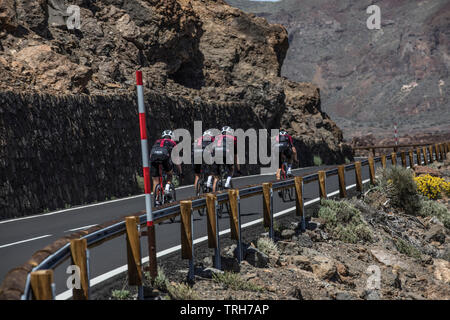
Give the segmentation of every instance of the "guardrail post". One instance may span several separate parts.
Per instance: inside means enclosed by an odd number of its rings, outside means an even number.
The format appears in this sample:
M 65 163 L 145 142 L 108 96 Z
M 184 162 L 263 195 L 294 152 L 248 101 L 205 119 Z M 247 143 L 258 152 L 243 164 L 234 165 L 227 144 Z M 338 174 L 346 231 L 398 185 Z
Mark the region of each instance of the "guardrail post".
M 440 161 L 439 156 L 438 149 L 438 145 L 436 144 L 434 145 L 435 153 L 435 159 L 438 163 Z
M 414 169 L 415 164 L 414 161 L 413 152 L 411 149 L 409 152 L 409 162 L 411 170 L 413 167 Z
M 207 213 L 207 220 L 208 242 L 208 248 L 215 248 L 215 268 L 220 270 L 221 268 L 220 241 L 219 243 L 219 229 L 217 216 L 217 212 L 218 208 L 217 199 L 216 195 L 210 193 L 206 195 Z
M 231 211 L 229 216 L 230 218 L 231 240 L 232 239 L 237 241 L 238 258 L 239 264 L 242 260 L 242 252 L 240 222 L 240 218 L 239 205 L 240 201 L 239 196 L 239 192 L 238 188 L 233 190 L 228 190 L 229 202 Z
M 439 144 L 440 158 L 442 161 L 445 159 L 445 155 L 443 147 L 443 144 Z
M 192 205 L 192 201 L 180 201 L 181 220 L 181 243 L 182 259 L 189 259 L 189 267 L 188 280 L 191 281 L 194 279 L 194 257 L 193 236 Z
M 391 161 L 393 166 L 396 166 L 397 162 L 397 155 L 394 151 L 392 154 L 391 152 Z
M 361 163 L 362 162 L 358 161 L 356 162 L 355 163 L 355 170 L 356 186 L 356 190 L 361 193 L 363 190 L 362 180 L 361 169 Z
M 325 171 L 321 170 L 322 171 L 318 171 L 319 183 L 319 190 L 320 198 L 324 198 L 325 199 L 327 198 L 326 185 L 326 175 Z
M 428 145 L 429 157 L 430 163 L 433 163 L 433 152 L 431 144 L 429 147 Z
M 301 218 L 301 230 L 304 231 L 306 230 L 306 225 L 304 209 L 304 202 L 303 193 L 304 189 L 303 178 L 297 175 L 294 179 L 296 194 L 296 216 L 300 216 Z
M 89 300 L 89 276 L 88 278 L 89 269 L 87 257 L 87 239 L 74 239 L 70 241 L 70 245 L 72 264 L 78 266 L 80 270 L 80 279 L 81 289 L 73 288 L 73 300 Z
M 375 172 L 374 159 L 371 157 L 368 158 L 369 167 L 370 183 L 373 185 L 377 184 L 376 183 L 375 176 Z
M 386 168 L 386 155 L 381 155 L 381 161 L 383 170 L 384 169 Z
M 401 152 L 401 157 L 402 165 L 405 169 L 407 165 L 406 161 L 406 157 L 405 152 Z
M 372 152 L 372 156 L 375 157 L 376 153 L 375 148 L 372 148 L 371 150 Z
M 138 230 L 139 222 L 139 217 L 132 216 L 132 217 L 125 217 L 126 231 L 127 257 L 128 271 L 128 280 L 130 286 L 138 286 L 139 299 L 143 299 L 142 292 L 143 275 L 142 271 L 141 252 L 141 247 L 139 234 Z
M 416 149 L 417 165 L 420 166 L 422 165 L 421 155 L 421 151 L 420 148 L 418 148 Z
M 272 204 L 273 200 L 273 196 L 272 183 L 264 183 L 262 184 L 263 188 L 263 219 L 263 224 L 265 228 L 269 228 L 269 236 L 272 240 L 274 238 L 273 225 L 273 206 Z
M 339 188 L 340 198 L 346 198 L 347 196 L 345 178 L 345 167 L 344 165 L 340 165 L 339 167 L 338 165 L 338 170 Z
M 31 272 L 30 278 L 30 282 L 31 286 L 33 299 L 38 300 L 54 300 L 53 283 L 53 270 L 40 270 Z
M 424 146 L 422 149 L 424 162 L 424 165 L 428 165 L 427 150 Z

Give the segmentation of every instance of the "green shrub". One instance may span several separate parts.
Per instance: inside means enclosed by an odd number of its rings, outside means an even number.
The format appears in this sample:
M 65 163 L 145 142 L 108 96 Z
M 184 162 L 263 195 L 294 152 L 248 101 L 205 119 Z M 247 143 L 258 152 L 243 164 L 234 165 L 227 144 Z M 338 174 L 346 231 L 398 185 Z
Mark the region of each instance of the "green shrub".
M 323 163 L 321 157 L 317 155 L 316 154 L 313 158 L 313 162 L 315 166 L 321 166 Z
M 186 284 L 182 283 L 178 284 L 174 283 L 176 284 L 171 284 L 167 287 L 170 298 L 174 300 L 198 300 L 199 298 L 198 294 L 191 287 Z
M 238 273 L 228 272 L 213 274 L 213 280 L 217 283 L 219 283 L 223 285 L 225 289 L 239 290 L 260 292 L 264 290 L 264 289 L 257 285 L 250 282 L 244 280 Z
M 324 220 L 325 229 L 335 237 L 342 241 L 350 243 L 355 243 L 360 240 L 365 241 L 372 241 L 372 233 L 363 219 L 359 210 L 346 200 L 338 201 L 323 199 L 321 201 L 321 206 L 319 210 L 319 218 Z
M 120 290 L 113 290 L 112 293 L 112 298 L 118 300 L 130 300 L 132 297 L 131 293 L 129 290 L 125 290 L 124 289 Z
M 408 214 L 415 215 L 419 214 L 421 206 L 421 201 L 414 178 L 412 170 L 398 166 L 378 170 L 377 175 L 377 183 L 389 199 L 392 206 L 403 210 Z
M 135 174 L 139 190 L 143 193 L 145 192 L 145 185 L 144 178 L 140 176 L 137 174 Z
M 420 211 L 420 215 L 425 217 L 428 216 L 433 216 L 439 219 L 445 226 L 445 227 L 450 229 L 450 212 L 446 207 L 446 206 L 436 201 L 430 200 L 422 200 L 421 210 Z
M 157 275 L 153 283 L 153 286 L 157 289 L 161 291 L 167 292 L 168 291 L 169 281 L 165 274 L 164 270 L 162 267 L 158 267 L 158 270 Z M 151 284 L 152 280 L 149 272 L 145 272 L 145 277 L 150 284 Z
M 279 253 L 279 252 L 278 248 L 276 244 L 273 240 L 269 238 L 263 237 L 264 238 L 259 238 L 257 242 L 257 248 L 263 253 L 269 256 L 270 254 Z
M 421 258 L 421 254 L 419 250 L 412 245 L 405 241 L 401 239 L 397 239 L 395 243 L 396 246 L 398 251 L 401 253 L 414 258 L 419 259 Z

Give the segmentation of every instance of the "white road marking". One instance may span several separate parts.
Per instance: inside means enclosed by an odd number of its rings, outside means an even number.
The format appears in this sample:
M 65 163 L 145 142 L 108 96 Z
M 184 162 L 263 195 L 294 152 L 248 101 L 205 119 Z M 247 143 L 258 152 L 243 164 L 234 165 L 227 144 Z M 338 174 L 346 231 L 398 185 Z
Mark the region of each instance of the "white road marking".
M 94 278 L 90 282 L 90 286 L 92 287 L 106 280 L 118 275 L 123 272 L 127 271 L 127 265 L 124 265 Z M 181 250 L 181 245 L 178 245 L 156 253 L 158 258 L 174 252 Z M 72 290 L 68 290 L 56 296 L 56 300 L 66 300 L 72 297 Z M 294 206 L 274 214 L 274 217 L 278 217 L 286 214 L 296 209 L 296 207 Z M 242 225 L 241 228 L 245 228 L 262 222 L 264 220 L 260 217 L 259 219 L 251 221 Z M 200 243 L 205 241 L 209 238 L 206 236 L 193 240 L 194 244 Z M 316 198 L 306 202 L 303 204 L 306 206 L 320 201 L 320 198 Z M 222 235 L 230 233 L 230 229 L 225 229 L 227 230 L 220 231 L 218 235 Z M 326 195 L 329 197 L 339 194 L 339 191 L 335 191 Z M 142 264 L 149 262 L 149 256 L 142 258 Z M 356 187 L 356 184 L 354 184 L 346 187 L 347 190 Z M 363 185 L 371 180 L 369 179 L 363 181 Z
M 1 244 L 0 249 L 3 248 L 19 244 L 36 240 L 52 236 L 53 235 L 45 235 L 43 236 L 37 237 L 29 239 L 16 242 L 8 244 L 2 245 Z
M 92 224 L 94 225 L 90 225 L 82 227 L 72 229 L 64 231 L 65 232 L 71 232 L 80 230 L 87 229 L 94 226 L 97 226 L 97 224 Z
M 38 214 L 30 216 L 10 219 L 11 220 L 0 221 L 0 224 L 4 224 L 12 222 L 43 217 L 49 216 L 62 213 L 70 212 L 86 208 L 104 205 L 116 202 L 128 200 L 146 196 L 145 194 L 137 195 L 118 199 L 101 202 L 82 206 L 78 206 L 73 208 L 66 209 L 52 212 L 43 214 Z M 234 180 L 238 179 L 249 178 L 258 176 L 271 175 L 270 173 L 268 174 L 260 174 L 248 176 L 244 176 L 233 178 Z M 194 186 L 192 185 L 188 185 L 186 186 L 178 187 L 177 190 L 189 188 Z M 293 169 L 293 171 L 304 170 L 312 167 L 306 167 L 302 168 Z

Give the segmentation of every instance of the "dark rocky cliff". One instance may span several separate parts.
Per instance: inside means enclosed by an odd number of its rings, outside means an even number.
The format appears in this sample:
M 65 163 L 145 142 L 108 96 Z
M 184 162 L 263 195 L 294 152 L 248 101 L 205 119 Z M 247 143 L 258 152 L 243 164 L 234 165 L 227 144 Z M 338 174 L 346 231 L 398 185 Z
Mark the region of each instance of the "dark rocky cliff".
M 2 187 L 0 197 L 2 216 L 15 216 L 75 204 L 136 193 L 135 172 L 140 172 L 140 150 L 136 116 L 134 72 L 138 69 L 143 70 L 145 91 L 149 93 L 148 104 L 153 122 L 149 128 L 151 137 L 155 138 L 161 129 L 192 128 L 194 120 L 204 119 L 204 126 L 220 127 L 227 124 L 237 128 L 285 128 L 292 134 L 299 150 L 301 165 L 312 165 L 313 155 L 320 155 L 325 163 L 343 162 L 346 156 L 351 159 L 350 151 L 342 142 L 342 132 L 321 109 L 319 89 L 308 83 L 296 83 L 279 76 L 288 47 L 288 36 L 285 28 L 231 7 L 221 0 L 125 0 L 93 1 L 75 0 L 69 3 L 81 7 L 81 29 L 67 30 L 67 2 L 60 0 L 2 0 L 0 4 L 0 69 L 1 111 L 0 115 Z M 31 179 L 24 175 L 29 170 Z M 16 110 L 22 110 L 20 117 Z

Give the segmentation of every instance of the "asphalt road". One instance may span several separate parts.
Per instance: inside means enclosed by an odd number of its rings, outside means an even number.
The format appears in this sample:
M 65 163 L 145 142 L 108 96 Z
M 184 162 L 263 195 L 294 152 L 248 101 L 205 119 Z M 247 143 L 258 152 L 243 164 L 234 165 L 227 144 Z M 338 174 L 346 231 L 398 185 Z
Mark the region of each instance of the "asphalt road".
M 140 195 L 134 197 L 70 209 L 57 212 L 5 221 L 0 221 L 0 280 L 4 277 L 9 270 L 26 262 L 32 254 L 55 240 L 76 230 L 84 229 L 94 225 L 135 213 L 145 209 L 144 196 Z M 97 278 L 94 284 L 100 280 L 99 276 L 107 277 L 114 269 L 126 265 L 126 250 L 125 237 L 121 236 L 90 250 L 90 273 L 91 279 Z M 157 244 L 157 251 L 160 255 L 161 252 L 180 245 L 180 230 L 179 217 L 174 223 L 164 222 L 156 226 Z M 257 196 L 241 200 L 241 220 L 243 224 L 262 218 L 262 196 Z M 275 175 L 261 175 L 235 178 L 233 183 L 236 188 L 245 186 L 275 180 Z M 68 275 L 65 273 L 69 260 L 55 270 L 55 282 L 57 295 L 67 290 L 66 283 Z M 206 218 L 194 212 L 194 240 L 207 235 Z M 274 213 L 294 211 L 295 201 L 283 202 L 276 192 L 274 192 Z M 317 198 L 319 194 L 317 181 L 305 185 L 305 202 Z M 184 199 L 194 195 L 193 186 L 186 186 L 177 189 L 177 199 Z M 338 190 L 338 175 L 326 179 L 327 194 Z M 332 166 L 303 168 L 294 170 L 294 175 L 306 175 Z M 220 230 L 225 230 L 229 228 L 229 215 L 224 214 L 219 223 Z M 346 172 L 346 186 L 355 184 L 355 177 L 354 170 Z M 362 177 L 364 181 L 369 178 L 368 167 L 364 166 L 362 170 Z M 146 241 L 142 240 L 142 247 L 143 257 L 147 256 L 147 250 Z M 381 166 L 378 162 L 377 167 Z

